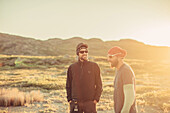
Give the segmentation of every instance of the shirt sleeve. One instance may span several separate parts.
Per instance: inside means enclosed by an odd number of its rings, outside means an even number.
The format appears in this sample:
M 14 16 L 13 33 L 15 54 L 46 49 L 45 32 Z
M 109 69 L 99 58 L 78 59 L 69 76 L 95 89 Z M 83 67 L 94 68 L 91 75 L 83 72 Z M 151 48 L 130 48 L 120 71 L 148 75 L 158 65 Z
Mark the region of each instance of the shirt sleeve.
M 122 76 L 121 74 L 123 85 L 130 84 L 134 84 L 134 75 L 132 71 L 133 70 L 128 69 L 124 69 L 122 72 Z
M 71 97 L 72 85 L 71 87 L 72 81 L 71 68 L 70 66 L 67 71 L 67 75 L 66 86 L 67 97 L 68 103 L 71 99 Z
M 96 87 L 94 100 L 95 99 L 98 103 L 100 98 L 100 97 L 103 90 L 102 87 L 102 82 L 100 73 L 100 69 L 98 65 L 96 63 L 95 67 L 94 71 L 95 69 L 95 83 Z

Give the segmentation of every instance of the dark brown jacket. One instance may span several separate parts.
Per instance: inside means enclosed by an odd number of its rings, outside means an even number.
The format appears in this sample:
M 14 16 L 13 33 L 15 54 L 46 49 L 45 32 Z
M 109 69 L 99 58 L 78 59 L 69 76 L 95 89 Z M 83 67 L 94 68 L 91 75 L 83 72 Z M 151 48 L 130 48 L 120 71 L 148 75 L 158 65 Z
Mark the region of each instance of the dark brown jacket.
M 67 73 L 66 89 L 67 93 L 67 100 L 69 101 L 73 99 L 77 99 L 79 101 L 84 101 L 82 102 L 88 101 L 92 101 L 94 100 L 99 101 L 102 91 L 102 83 L 100 74 L 100 70 L 99 66 L 95 63 L 94 62 L 86 61 L 82 63 L 83 62 L 79 61 L 69 66 Z

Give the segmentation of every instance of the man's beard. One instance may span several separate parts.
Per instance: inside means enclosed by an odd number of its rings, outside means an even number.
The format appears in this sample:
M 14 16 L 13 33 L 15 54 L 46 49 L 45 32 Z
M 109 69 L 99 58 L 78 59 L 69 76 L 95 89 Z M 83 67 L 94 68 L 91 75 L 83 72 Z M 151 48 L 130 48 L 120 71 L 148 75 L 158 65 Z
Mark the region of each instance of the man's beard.
M 113 62 L 111 62 L 111 66 L 112 68 L 117 66 L 118 64 L 118 59 Z
M 84 59 L 84 56 L 83 56 L 79 58 L 81 59 L 80 60 L 85 61 L 89 60 L 88 59 L 87 55 Z

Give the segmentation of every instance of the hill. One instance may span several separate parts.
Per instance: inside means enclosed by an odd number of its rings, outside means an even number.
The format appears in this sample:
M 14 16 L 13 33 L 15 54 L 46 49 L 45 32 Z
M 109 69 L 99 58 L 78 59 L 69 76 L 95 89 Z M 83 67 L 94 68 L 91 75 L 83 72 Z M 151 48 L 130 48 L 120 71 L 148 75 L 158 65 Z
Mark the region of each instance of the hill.
M 88 44 L 89 46 L 89 55 L 100 56 L 106 56 L 107 54 L 108 49 L 109 49 L 114 46 L 119 46 L 127 50 L 128 53 L 127 58 L 136 59 L 156 59 L 154 60 L 163 59 L 169 59 L 170 57 L 170 47 L 155 46 L 147 45 L 141 42 L 135 41 L 137 40 L 127 39 L 122 39 L 118 41 L 102 41 L 101 39 L 95 38 L 88 39 L 84 39 L 80 37 L 75 37 L 68 39 L 62 40 L 64 39 L 55 38 L 43 41 L 44 40 L 37 40 L 32 38 L 28 38 L 19 36 L 2 33 L 0 33 L 0 54 L 11 55 L 22 55 L 41 56 L 53 56 L 64 55 L 68 54 L 69 55 L 75 55 L 75 48 L 78 43 L 83 42 Z

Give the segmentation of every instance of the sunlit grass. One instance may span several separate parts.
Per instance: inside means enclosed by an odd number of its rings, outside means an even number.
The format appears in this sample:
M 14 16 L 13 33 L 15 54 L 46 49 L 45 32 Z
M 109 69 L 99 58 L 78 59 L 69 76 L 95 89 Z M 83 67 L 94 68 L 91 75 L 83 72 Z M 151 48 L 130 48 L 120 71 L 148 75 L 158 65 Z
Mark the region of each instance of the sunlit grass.
M 23 106 L 34 102 L 38 102 L 43 101 L 43 97 L 42 93 L 39 92 L 41 91 L 32 91 L 29 93 L 25 93 L 20 91 L 16 88 L 10 89 L 6 89 L 2 88 L 1 90 L 0 88 L 0 106 L 6 106 L 4 107 L 11 106 Z
M 66 98 L 65 84 L 66 82 L 66 74 L 68 66 L 76 60 L 75 56 L 66 56 L 68 57 L 60 56 L 53 57 L 49 56 L 16 56 L 18 55 L 8 56 L 0 55 L 0 58 L 4 58 L 19 57 L 24 58 L 27 60 L 35 61 L 34 62 L 31 67 L 27 68 L 20 69 L 15 67 L 7 66 L 1 67 L 0 75 L 0 87 L 11 88 L 17 88 L 24 92 L 26 92 L 34 90 L 38 90 L 42 91 L 45 95 L 42 105 L 39 104 L 35 105 L 39 110 L 39 112 L 57 112 L 55 111 L 63 112 L 67 111 L 68 105 Z M 170 88 L 169 90 L 170 84 L 170 79 L 169 75 L 170 71 L 170 66 L 167 62 L 157 61 L 157 62 L 149 60 L 147 61 L 143 60 L 131 59 L 124 59 L 130 65 L 131 65 L 136 75 L 136 90 L 137 104 L 144 107 L 139 112 L 144 112 L 145 106 L 152 106 L 160 108 L 165 113 L 170 111 Z M 103 86 L 103 92 L 100 101 L 97 105 L 98 111 L 102 111 L 113 110 L 113 94 L 114 88 L 113 90 L 114 73 L 114 69 L 111 69 L 108 62 L 106 57 L 92 56 L 91 60 L 99 64 L 101 70 Z M 59 61 L 59 65 L 54 65 L 46 64 L 40 65 L 39 63 L 43 61 L 43 59 L 51 59 Z

